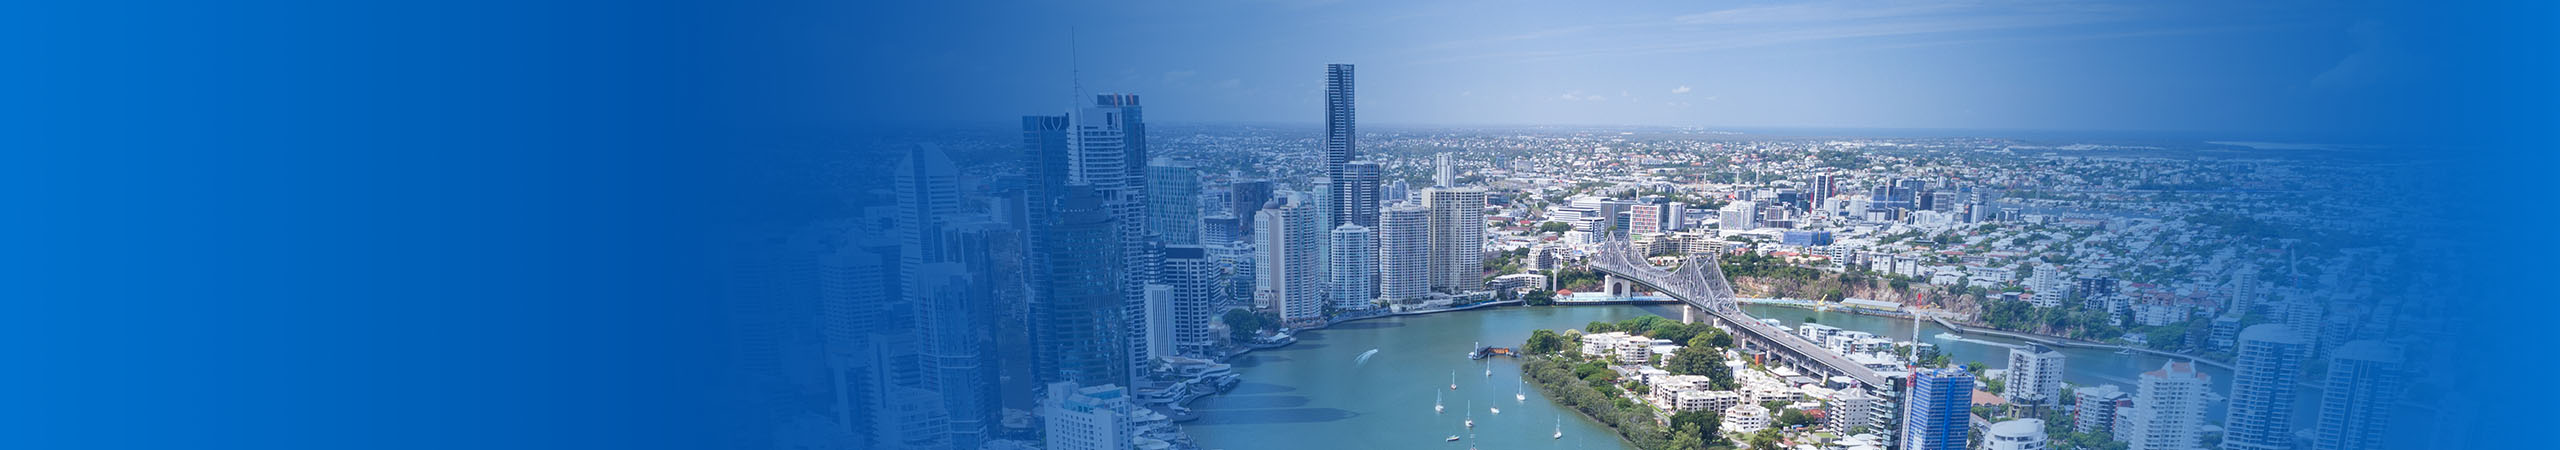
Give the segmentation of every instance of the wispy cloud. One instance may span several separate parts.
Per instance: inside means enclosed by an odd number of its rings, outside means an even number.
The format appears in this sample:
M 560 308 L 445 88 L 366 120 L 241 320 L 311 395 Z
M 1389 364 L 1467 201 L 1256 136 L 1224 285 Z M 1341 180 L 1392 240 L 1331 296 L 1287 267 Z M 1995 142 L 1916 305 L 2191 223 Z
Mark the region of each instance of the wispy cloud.
M 1679 86 L 1671 91 L 1671 93 L 1676 94 L 1683 94 L 1691 92 L 1693 90 L 1689 87 L 1684 85 L 1683 86 Z

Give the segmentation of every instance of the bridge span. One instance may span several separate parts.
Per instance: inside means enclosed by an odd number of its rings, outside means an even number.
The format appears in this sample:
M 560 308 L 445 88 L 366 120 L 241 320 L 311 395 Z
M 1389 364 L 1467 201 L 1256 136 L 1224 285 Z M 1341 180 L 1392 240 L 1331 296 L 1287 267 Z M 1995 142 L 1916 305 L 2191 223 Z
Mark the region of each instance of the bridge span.
M 1648 287 L 1683 302 L 1687 309 L 1703 310 L 1727 329 L 1733 331 L 1748 350 L 1758 350 L 1778 357 L 1779 361 L 1807 372 L 1833 376 L 1848 376 L 1874 391 L 1893 392 L 1898 388 L 1879 373 L 1781 328 L 1761 322 L 1742 311 L 1736 302 L 1734 293 L 1715 256 L 1692 256 L 1684 260 L 1675 271 L 1654 266 L 1625 239 L 1606 240 L 1589 266 L 1611 277 L 1611 293 L 1616 294 L 1618 279 Z M 1694 320 L 1688 313 L 1684 311 L 1683 321 Z

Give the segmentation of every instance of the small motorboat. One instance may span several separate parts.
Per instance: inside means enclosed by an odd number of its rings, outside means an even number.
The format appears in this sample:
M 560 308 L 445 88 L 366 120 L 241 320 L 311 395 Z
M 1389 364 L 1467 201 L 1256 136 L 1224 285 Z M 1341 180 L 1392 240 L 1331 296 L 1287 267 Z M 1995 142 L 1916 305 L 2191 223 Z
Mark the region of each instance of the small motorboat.
M 1456 435 L 1449 435 L 1444 441 L 1452 442 L 1457 441 L 1461 438 Z

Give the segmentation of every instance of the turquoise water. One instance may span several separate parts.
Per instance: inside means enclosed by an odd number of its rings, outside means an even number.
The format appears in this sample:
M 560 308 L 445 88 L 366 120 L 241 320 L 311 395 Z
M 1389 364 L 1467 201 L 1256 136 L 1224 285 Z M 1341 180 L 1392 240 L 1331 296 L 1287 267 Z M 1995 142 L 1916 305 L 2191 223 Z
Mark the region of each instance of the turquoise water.
M 1590 321 L 1619 321 L 1653 313 L 1636 306 L 1512 307 L 1352 322 L 1299 335 L 1300 343 L 1284 348 L 1256 352 L 1231 360 L 1244 382 L 1227 394 L 1202 399 L 1190 405 L 1203 416 L 1184 427 L 1202 448 L 1236 450 L 1321 450 L 1363 448 L 1530 449 L 1633 449 L 1607 428 L 1551 403 L 1534 388 L 1519 387 L 1519 363 L 1509 358 L 1466 359 L 1472 343 L 1510 347 L 1521 345 L 1532 330 L 1581 328 Z M 1449 435 L 1469 436 L 1462 423 L 1471 407 L 1476 424 L 1471 441 L 1443 442 Z M 1444 397 L 1446 413 L 1433 413 L 1434 394 Z M 1378 350 L 1365 364 L 1356 363 L 1360 353 Z M 1560 419 L 1565 437 L 1550 438 Z M 1514 392 L 1526 392 L 1526 402 L 1515 400 Z M 1460 389 L 1449 390 L 1453 371 Z

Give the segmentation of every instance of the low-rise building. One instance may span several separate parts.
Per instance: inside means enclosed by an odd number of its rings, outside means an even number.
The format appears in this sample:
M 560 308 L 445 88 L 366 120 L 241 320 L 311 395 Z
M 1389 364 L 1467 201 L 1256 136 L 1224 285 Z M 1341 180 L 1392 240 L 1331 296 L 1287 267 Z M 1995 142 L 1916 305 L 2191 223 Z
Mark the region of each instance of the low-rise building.
M 1737 404 L 1724 409 L 1721 415 L 1720 430 L 1729 435 L 1737 435 L 1753 433 L 1768 427 L 1770 423 L 1770 416 L 1766 408 L 1757 404 Z

